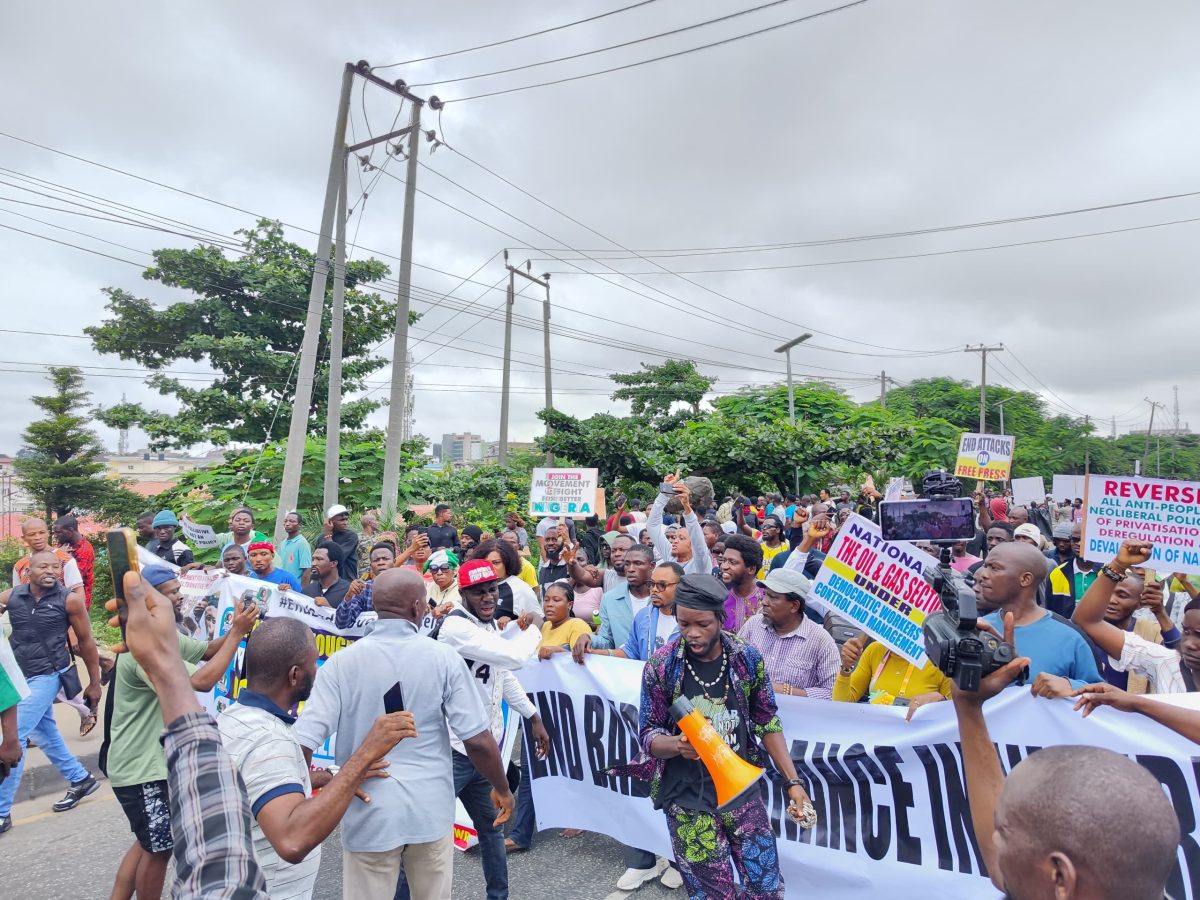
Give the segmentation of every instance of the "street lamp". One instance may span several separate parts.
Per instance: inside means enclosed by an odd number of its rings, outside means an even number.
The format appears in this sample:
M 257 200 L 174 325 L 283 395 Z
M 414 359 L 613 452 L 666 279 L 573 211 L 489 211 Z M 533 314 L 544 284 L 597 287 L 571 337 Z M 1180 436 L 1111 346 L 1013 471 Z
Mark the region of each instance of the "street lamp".
M 999 408 L 1000 424 L 1000 434 L 1002 435 L 1006 434 L 1004 422 L 1004 410 L 1003 408 L 1004 404 L 1013 400 L 1017 399 L 1017 395 L 1013 395 L 1000 401 L 996 404 Z
M 777 348 L 774 352 L 785 354 L 788 390 L 789 420 L 791 426 L 795 427 L 794 391 L 790 353 L 791 349 L 812 337 L 812 333 L 804 333 L 799 337 Z M 798 465 L 794 474 L 794 495 L 799 496 L 798 473 Z

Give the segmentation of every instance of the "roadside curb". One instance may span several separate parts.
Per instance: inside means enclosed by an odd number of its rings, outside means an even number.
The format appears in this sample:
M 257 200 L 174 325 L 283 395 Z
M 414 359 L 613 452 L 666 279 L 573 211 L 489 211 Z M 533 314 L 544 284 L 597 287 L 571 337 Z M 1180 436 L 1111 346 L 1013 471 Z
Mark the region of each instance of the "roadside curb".
M 68 783 L 52 764 L 46 763 L 34 766 L 26 766 L 23 771 L 21 783 L 14 799 L 14 803 L 19 803 L 57 792 L 65 793 L 68 787 Z M 105 780 L 98 769 L 98 748 L 96 752 L 77 756 L 80 763 L 98 780 Z

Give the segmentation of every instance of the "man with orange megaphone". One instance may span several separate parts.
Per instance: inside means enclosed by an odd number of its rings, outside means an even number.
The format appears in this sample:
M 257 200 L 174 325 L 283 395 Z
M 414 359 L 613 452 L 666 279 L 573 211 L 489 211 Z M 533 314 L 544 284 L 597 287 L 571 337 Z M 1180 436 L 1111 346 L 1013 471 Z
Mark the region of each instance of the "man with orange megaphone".
M 690 898 L 784 898 L 775 835 L 758 785 L 764 749 L 786 781 L 789 817 L 806 829 L 816 825 L 816 814 L 788 752 L 777 713 L 775 696 L 760 653 L 721 629 L 727 590 L 709 574 L 688 574 L 681 579 L 674 596 L 679 633 L 648 659 L 643 675 L 640 720 L 641 760 L 622 772 L 651 780 L 651 799 L 667 816 L 674 854 Z M 741 894 L 734 893 L 733 866 L 737 868 Z

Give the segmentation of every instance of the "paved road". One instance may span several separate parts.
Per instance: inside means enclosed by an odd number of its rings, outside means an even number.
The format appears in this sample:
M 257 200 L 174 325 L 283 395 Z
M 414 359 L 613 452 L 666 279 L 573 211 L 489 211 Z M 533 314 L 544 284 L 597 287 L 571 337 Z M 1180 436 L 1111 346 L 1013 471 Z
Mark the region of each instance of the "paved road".
M 14 808 L 14 829 L 0 837 L 0 866 L 4 874 L 3 896 L 28 900 L 107 898 L 118 863 L 132 841 L 125 817 L 105 781 L 103 788 L 70 813 L 56 814 L 50 811 L 51 804 L 61 796 L 58 792 L 17 804 Z M 667 891 L 655 882 L 634 893 L 615 891 L 615 882 L 623 871 L 619 846 L 608 837 L 592 834 L 565 840 L 554 830 L 541 833 L 533 850 L 510 857 L 510 894 L 513 900 L 535 897 L 555 897 L 576 900 L 648 900 L 683 899 L 683 890 Z M 455 853 L 454 900 L 474 900 L 485 896 L 478 852 Z M 315 895 L 316 900 L 336 900 L 341 897 L 341 848 L 336 831 L 324 845 L 322 866 Z

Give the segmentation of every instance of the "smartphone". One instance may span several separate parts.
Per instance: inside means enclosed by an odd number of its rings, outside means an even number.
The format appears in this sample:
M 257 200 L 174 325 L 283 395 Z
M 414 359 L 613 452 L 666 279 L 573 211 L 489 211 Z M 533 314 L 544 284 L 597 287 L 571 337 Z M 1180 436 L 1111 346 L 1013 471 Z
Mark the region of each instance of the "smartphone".
M 674 494 L 675 490 L 674 485 L 670 483 L 662 482 L 659 486 L 659 492 L 666 494 Z
M 384 710 L 385 714 L 389 714 L 405 710 L 401 685 L 397 681 L 384 695 Z
M 138 547 L 133 529 L 125 527 L 111 529 L 107 531 L 107 548 L 110 572 L 115 596 L 117 603 L 120 629 L 124 638 L 128 614 L 123 584 L 124 574 L 129 571 L 139 572 Z
M 882 539 L 886 541 L 956 541 L 973 539 L 976 533 L 973 504 L 969 497 L 937 500 L 882 501 L 879 505 L 879 521 Z

